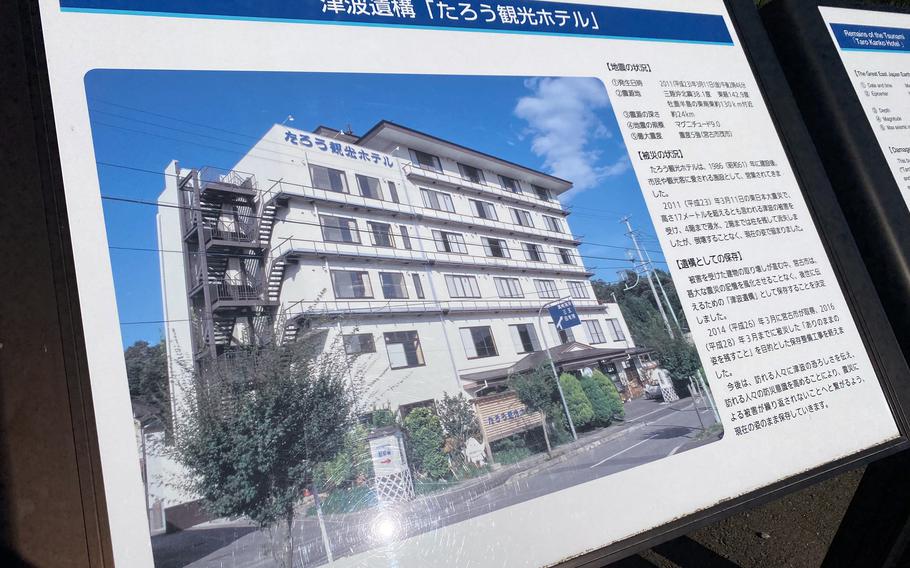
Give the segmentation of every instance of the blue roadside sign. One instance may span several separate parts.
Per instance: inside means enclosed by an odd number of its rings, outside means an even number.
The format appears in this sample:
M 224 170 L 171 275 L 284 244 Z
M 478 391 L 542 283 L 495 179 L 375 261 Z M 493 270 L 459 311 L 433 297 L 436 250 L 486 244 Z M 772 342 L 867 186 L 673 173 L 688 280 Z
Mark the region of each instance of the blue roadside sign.
M 558 330 L 564 330 L 579 325 L 581 323 L 573 303 L 571 300 L 565 300 L 548 308 L 551 317 L 554 324 Z

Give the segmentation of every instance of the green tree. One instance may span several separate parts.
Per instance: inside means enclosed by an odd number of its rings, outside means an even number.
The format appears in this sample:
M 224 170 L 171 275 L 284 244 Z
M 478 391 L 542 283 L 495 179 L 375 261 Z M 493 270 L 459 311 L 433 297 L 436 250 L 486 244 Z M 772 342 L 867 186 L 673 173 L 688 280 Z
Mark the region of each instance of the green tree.
M 543 416 L 544 424 L 549 424 L 549 418 L 554 418 L 554 424 L 561 424 L 564 415 L 556 413 L 561 411 L 558 407 L 558 394 L 549 365 L 544 365 L 530 372 L 510 376 L 508 380 L 510 388 L 515 392 L 519 400 L 531 411 L 540 412 Z M 547 428 L 544 428 L 544 436 L 548 455 L 552 450 Z M 557 420 L 558 415 L 561 419 Z
M 450 469 L 444 451 L 445 436 L 439 418 L 430 408 L 420 407 L 410 411 L 404 420 L 409 463 L 414 470 L 433 479 L 443 479 Z
M 667 370 L 676 385 L 684 390 L 688 389 L 688 379 L 695 376 L 701 368 L 701 362 L 696 347 L 680 337 L 672 340 L 668 340 L 657 348 L 660 366 Z
M 362 482 L 373 477 L 372 461 L 367 438 L 368 434 L 367 430 L 361 425 L 356 425 L 346 434 L 342 448 L 332 460 L 319 464 L 315 475 L 318 487 L 327 490 L 351 486 Z
M 480 430 L 472 402 L 463 393 L 453 396 L 444 393 L 442 400 L 437 402 L 437 412 L 440 423 L 445 434 L 445 449 L 452 463 L 454 472 L 464 471 L 467 467 L 467 458 L 464 452 L 468 439 L 472 437 L 480 438 Z
M 677 333 L 671 340 L 650 288 L 646 283 L 641 282 L 627 291 L 624 283 L 609 283 L 597 279 L 593 283 L 595 294 L 599 300 L 612 302 L 614 295 L 620 307 L 636 346 L 654 349 L 659 365 L 668 370 L 679 390 L 686 392 L 689 377 L 693 376 L 701 367 L 701 362 L 696 348 Z M 687 329 L 680 301 L 668 273 L 661 270 L 654 270 L 654 276 L 660 280 L 684 329 Z M 634 275 L 627 274 L 626 280 L 634 280 Z
M 202 498 L 205 505 L 215 515 L 223 517 L 247 517 L 269 533 L 276 562 L 283 568 L 291 568 L 294 554 L 293 525 L 295 508 L 302 500 L 307 489 L 312 490 L 316 473 L 322 463 L 331 462 L 343 451 L 352 423 L 352 406 L 346 380 L 348 360 L 339 346 L 326 347 L 323 332 L 312 331 L 292 345 L 251 351 L 248 356 L 210 364 L 186 387 L 193 401 L 185 405 L 175 432 L 174 456 L 187 468 L 186 488 Z
M 593 419 L 598 425 L 606 426 L 610 424 L 613 418 L 613 408 L 607 394 L 599 383 L 591 376 L 583 376 L 580 380 L 580 384 L 592 407 L 594 415 Z
M 154 345 L 140 339 L 123 351 L 131 400 L 147 405 L 154 410 L 156 416 L 167 426 L 170 422 L 170 408 L 168 380 L 166 346 L 163 340 Z
M 595 370 L 591 377 L 599 386 L 606 396 L 611 408 L 611 416 L 622 419 L 624 416 L 624 406 L 619 392 L 611 379 L 599 370 Z
M 586 395 L 579 380 L 573 375 L 569 373 L 563 373 L 559 378 L 568 411 L 576 428 L 581 428 L 589 424 L 594 418 L 594 410 L 591 402 Z

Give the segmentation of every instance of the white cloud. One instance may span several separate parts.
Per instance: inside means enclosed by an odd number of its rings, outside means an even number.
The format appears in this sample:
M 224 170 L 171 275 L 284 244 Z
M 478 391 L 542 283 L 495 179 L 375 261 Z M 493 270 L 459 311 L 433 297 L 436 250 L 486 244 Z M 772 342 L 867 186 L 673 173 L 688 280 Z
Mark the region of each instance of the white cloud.
M 591 147 L 593 141 L 611 138 L 612 134 L 605 124 L 598 118 L 596 111 L 610 107 L 610 101 L 602 83 L 595 78 L 537 78 L 525 82 L 532 94 L 519 99 L 514 110 L 515 115 L 527 122 L 532 151 L 544 159 L 544 168 L 554 175 L 573 182 L 574 189 L 562 197 L 569 200 L 572 195 L 594 187 L 605 178 L 621 174 L 628 169 L 629 163 L 625 155 L 613 163 L 602 164 L 602 152 Z

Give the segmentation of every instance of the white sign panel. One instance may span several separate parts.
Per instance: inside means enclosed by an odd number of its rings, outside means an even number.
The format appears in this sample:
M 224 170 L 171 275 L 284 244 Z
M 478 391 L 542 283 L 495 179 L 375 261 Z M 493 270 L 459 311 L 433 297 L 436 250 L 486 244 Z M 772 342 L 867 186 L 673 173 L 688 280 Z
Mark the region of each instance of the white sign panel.
M 369 442 L 374 475 L 376 477 L 383 477 L 400 473 L 405 470 L 406 466 L 401 451 L 400 438 L 394 434 L 372 439 Z
M 124 347 L 165 338 L 171 380 L 196 362 L 254 351 L 276 321 L 282 343 L 309 333 L 307 314 L 326 315 L 327 345 L 344 346 L 337 361 L 356 356 L 356 363 L 311 392 L 330 400 L 318 410 L 364 419 L 346 432 L 326 418 L 310 439 L 325 441 L 315 477 L 332 523 L 301 522 L 303 556 L 314 566 L 545 566 L 592 551 L 898 437 L 899 432 L 730 16 L 721 0 L 601 0 L 575 4 L 518 0 L 504 2 L 41 0 L 41 14 L 73 247 L 94 403 L 116 565 L 144 567 L 173 545 L 168 534 L 150 544 L 131 433 Z M 488 443 L 493 463 L 507 463 L 521 483 L 506 483 L 499 467 L 481 471 L 462 457 L 473 429 L 472 402 L 513 394 L 527 410 L 502 421 L 541 416 L 534 425 Z M 391 435 L 368 442 L 375 475 L 411 471 L 419 497 L 388 510 L 370 494 L 358 441 L 380 408 L 407 417 L 408 463 Z M 684 349 L 706 378 L 720 418 L 688 397 L 659 407 L 641 397 L 638 357 L 646 351 L 682 385 L 693 371 L 671 356 Z M 898 171 L 906 166 L 897 116 L 906 111 L 906 77 L 861 81 L 892 98 L 876 106 Z M 253 566 L 266 542 L 253 530 L 211 556 Z M 540 317 L 544 304 L 570 296 L 580 324 L 556 333 Z M 542 344 L 553 345 L 578 442 L 573 439 L 550 373 L 540 373 Z M 217 165 L 242 184 L 206 185 L 198 173 L 203 165 Z M 602 370 L 618 365 L 627 370 L 621 393 Z M 605 279 L 613 295 L 596 300 L 590 275 Z M 655 325 L 646 330 L 632 326 L 631 309 L 641 309 Z M 173 403 L 176 424 L 189 406 L 177 389 Z M 623 511 L 622 523 L 604 522 L 604 511 Z M 546 451 L 565 452 L 553 472 Z M 308 413 L 289 422 L 306 431 Z M 615 491 L 628 486 L 649 487 L 645 493 Z M 231 229 L 211 225 L 214 219 L 232 220 Z M 257 444 L 229 444 L 239 454 Z
M 910 14 L 824 7 L 819 7 L 820 11 L 849 75 L 850 79 L 906 203 L 910 206 Z

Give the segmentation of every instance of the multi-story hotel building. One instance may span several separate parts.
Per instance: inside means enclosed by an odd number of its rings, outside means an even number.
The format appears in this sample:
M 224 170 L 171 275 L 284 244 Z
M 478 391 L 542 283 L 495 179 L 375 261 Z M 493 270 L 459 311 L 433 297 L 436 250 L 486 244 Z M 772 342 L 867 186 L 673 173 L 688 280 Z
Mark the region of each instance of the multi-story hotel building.
M 585 350 L 588 360 L 625 362 L 612 368 L 636 370 L 631 355 L 638 355 L 617 304 L 599 304 L 589 281 L 591 275 L 578 252 L 579 238 L 572 233 L 558 197 L 571 188 L 571 182 L 384 120 L 359 137 L 321 127 L 310 133 L 276 124 L 230 171 L 185 169 L 174 161 L 166 171 L 166 187 L 159 200 L 159 235 L 168 350 L 173 374 L 177 357 L 192 358 L 197 365 L 243 347 L 273 341 L 292 341 L 300 324 L 316 314 L 330 316 L 329 334 L 341 334 L 347 351 L 356 354 L 370 389 L 361 395 L 360 410 L 388 405 L 397 410 L 464 391 L 475 397 L 501 390 L 490 386 L 545 345 Z M 572 298 L 583 324 L 563 333 L 537 314 L 544 304 L 563 297 Z

